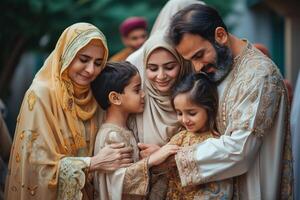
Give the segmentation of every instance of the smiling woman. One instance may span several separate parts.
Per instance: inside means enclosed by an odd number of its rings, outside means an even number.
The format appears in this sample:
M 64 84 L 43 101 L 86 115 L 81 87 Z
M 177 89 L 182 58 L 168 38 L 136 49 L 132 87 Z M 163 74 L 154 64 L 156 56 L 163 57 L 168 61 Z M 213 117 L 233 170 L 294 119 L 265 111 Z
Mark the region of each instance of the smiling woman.
M 45 62 L 42 68 L 36 75 L 24 98 L 18 119 L 9 165 L 9 171 L 6 184 L 5 199 L 82 199 L 87 199 L 88 195 L 93 196 L 93 192 L 89 191 L 90 180 L 86 178 L 89 172 L 97 170 L 113 170 L 127 165 L 130 161 L 119 160 L 119 156 L 130 155 L 131 148 L 122 148 L 124 145 L 112 145 L 102 149 L 97 155 L 91 156 L 94 146 L 95 136 L 102 118 L 102 114 L 91 92 L 90 84 L 101 71 L 107 62 L 108 52 L 105 38 L 101 31 L 93 25 L 85 23 L 77 23 L 67 28 L 60 37 L 55 48 Z M 108 158 L 112 162 L 107 162 Z
M 167 93 L 170 91 L 176 80 L 180 70 L 180 65 L 178 61 L 172 54 L 172 53 L 167 50 L 163 48 L 156 48 L 150 55 L 147 62 L 146 63 L 146 75 L 148 79 L 151 83 L 158 91 L 163 93 Z
M 68 70 L 68 75 L 72 81 L 80 85 L 89 85 L 97 76 L 101 72 L 102 68 L 104 52 L 104 47 L 101 41 L 97 40 L 93 40 L 90 42 L 77 53 L 73 61 L 72 61 Z
M 190 63 L 185 62 L 177 53 L 163 34 L 159 32 L 158 33 L 150 37 L 148 41 L 144 44 L 144 74 L 143 81 L 144 81 L 143 85 L 145 93 L 145 107 L 144 112 L 136 117 L 136 128 L 140 143 L 153 144 L 157 147 L 166 144 L 172 136 L 180 130 L 181 126 L 177 119 L 176 114 L 171 105 L 170 100 L 171 90 L 176 83 L 192 70 Z M 166 186 L 165 177 L 160 175 L 153 175 L 151 182 L 149 199 L 165 199 Z M 143 150 L 142 146 L 139 147 Z

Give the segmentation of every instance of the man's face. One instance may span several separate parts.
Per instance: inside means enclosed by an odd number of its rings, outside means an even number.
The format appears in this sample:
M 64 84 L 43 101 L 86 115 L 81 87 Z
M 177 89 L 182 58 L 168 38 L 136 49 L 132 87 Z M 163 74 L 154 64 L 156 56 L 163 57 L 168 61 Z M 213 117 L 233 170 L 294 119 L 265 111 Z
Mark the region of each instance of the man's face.
M 135 50 L 142 46 L 144 42 L 145 42 L 147 38 L 147 34 L 146 30 L 142 28 L 138 28 L 131 31 L 127 36 L 122 38 L 123 40 L 124 45 L 127 47 L 129 47 Z
M 191 61 L 193 63 L 194 69 L 197 73 L 201 71 L 208 73 L 212 81 L 216 82 L 220 82 L 227 76 L 231 69 L 233 61 L 232 57 L 232 53 L 230 49 L 226 46 L 222 46 L 216 43 L 216 42 L 212 44 L 211 42 L 205 39 L 198 35 L 187 33 L 185 33 L 180 43 L 176 46 L 176 50 L 186 59 Z

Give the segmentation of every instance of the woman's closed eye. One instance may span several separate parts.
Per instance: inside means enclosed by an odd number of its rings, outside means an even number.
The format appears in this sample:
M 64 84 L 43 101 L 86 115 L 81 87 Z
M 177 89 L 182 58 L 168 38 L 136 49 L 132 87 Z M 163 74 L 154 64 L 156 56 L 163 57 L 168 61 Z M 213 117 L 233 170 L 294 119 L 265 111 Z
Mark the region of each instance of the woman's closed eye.
M 171 63 L 173 64 L 169 64 L 165 66 L 165 69 L 168 70 L 172 70 L 179 64 L 175 63 Z
M 102 66 L 102 60 L 98 60 L 100 61 L 95 61 L 94 64 L 98 67 Z
M 88 62 L 88 58 L 84 56 L 80 56 L 79 59 L 82 63 L 87 63 Z
M 148 65 L 147 68 L 148 69 L 151 71 L 157 71 L 158 70 L 158 66 L 152 65 Z

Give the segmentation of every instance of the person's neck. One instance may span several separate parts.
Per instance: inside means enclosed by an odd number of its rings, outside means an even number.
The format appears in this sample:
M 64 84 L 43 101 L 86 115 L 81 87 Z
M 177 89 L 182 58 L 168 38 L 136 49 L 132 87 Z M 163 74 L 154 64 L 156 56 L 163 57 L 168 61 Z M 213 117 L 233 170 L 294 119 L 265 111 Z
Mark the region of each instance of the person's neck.
M 237 56 L 241 53 L 247 44 L 246 42 L 242 40 L 231 34 L 229 34 L 229 48 L 231 49 L 233 57 L 235 58 Z
M 107 110 L 106 112 L 106 116 L 105 123 L 111 123 L 119 126 L 125 128 L 127 128 L 127 120 L 129 115 L 130 114 L 122 111 L 122 110 L 115 106 L 111 105 Z

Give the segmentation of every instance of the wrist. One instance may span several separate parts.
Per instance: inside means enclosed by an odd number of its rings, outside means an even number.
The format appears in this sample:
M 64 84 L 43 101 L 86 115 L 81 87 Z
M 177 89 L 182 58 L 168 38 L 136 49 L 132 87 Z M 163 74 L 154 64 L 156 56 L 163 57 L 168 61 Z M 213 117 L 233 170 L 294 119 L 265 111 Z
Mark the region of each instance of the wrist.
M 148 167 L 150 168 L 156 165 L 156 160 L 155 162 L 154 154 L 153 154 L 149 156 L 148 159 Z
M 98 157 L 94 156 L 92 157 L 91 158 L 91 159 L 89 167 L 89 171 L 92 172 L 96 170 L 96 168 L 99 168 L 99 166 L 96 166 L 100 164 L 98 163 L 97 162 L 97 158 Z

